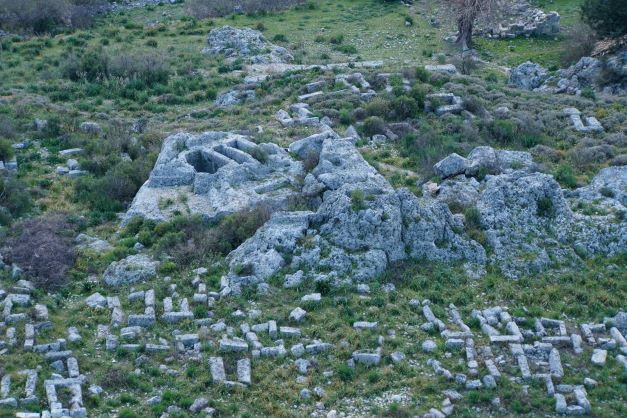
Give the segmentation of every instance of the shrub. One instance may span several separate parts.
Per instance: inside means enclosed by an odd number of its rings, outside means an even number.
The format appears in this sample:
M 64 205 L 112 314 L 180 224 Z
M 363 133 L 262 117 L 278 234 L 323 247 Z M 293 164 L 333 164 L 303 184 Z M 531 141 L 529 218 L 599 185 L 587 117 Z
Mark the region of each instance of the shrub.
M 556 180 L 561 184 L 569 188 L 573 188 L 577 186 L 577 180 L 573 171 L 572 167 L 565 165 L 561 165 L 557 167 L 557 168 L 554 174 Z
M 414 85 L 408 93 L 408 95 L 414 99 L 420 108 L 424 107 L 424 102 L 426 98 L 427 92 L 425 88 L 423 86 L 419 85 Z
M 548 218 L 554 217 L 555 210 L 553 202 L 549 197 L 544 197 L 537 200 L 537 208 L 536 212 L 538 216 Z
M 383 117 L 383 118 L 387 117 L 390 110 L 390 103 L 385 99 L 380 97 L 376 97 L 370 101 L 365 107 L 365 111 L 368 116 L 374 116 Z
M 402 96 L 395 98 L 392 102 L 392 111 L 396 119 L 401 120 L 412 118 L 416 116 L 419 111 L 419 107 L 418 103 L 414 98 L 406 96 Z
M 238 11 L 248 14 L 260 14 L 277 11 L 300 5 L 305 4 L 307 0 L 241 0 L 236 3 L 238 7 L 236 11 L 233 0 L 190 0 L 186 1 L 188 13 L 195 18 L 200 19 L 204 19 L 210 17 L 216 17 L 225 16 Z
M 11 142 L 7 140 L 3 139 L 0 138 L 0 161 L 4 161 L 5 162 L 11 159 L 14 155 L 14 150 Z
M 463 105 L 464 109 L 471 113 L 478 115 L 484 113 L 485 109 L 481 100 L 475 96 L 471 95 L 464 98 Z
M 0 224 L 6 225 L 11 223 L 13 217 L 14 218 L 20 216 L 27 212 L 32 207 L 32 201 L 26 185 L 13 177 L 9 177 L 7 178 L 0 178 Z
M 576 62 L 581 58 L 585 56 L 589 56 L 593 49 L 596 41 L 596 37 L 594 33 L 588 25 L 581 23 L 575 26 L 565 41 L 560 54 L 561 65 L 568 66 Z
M 344 382 L 349 382 L 353 380 L 355 376 L 355 372 L 354 369 L 345 364 L 342 364 L 338 366 L 337 371 L 338 377 Z
M 162 56 L 153 54 L 116 54 L 112 57 L 107 54 L 101 46 L 89 50 L 81 56 L 70 56 L 62 71 L 64 77 L 74 81 L 83 79 L 94 82 L 114 77 L 123 79 L 129 82 L 136 82 L 133 86 L 136 90 L 140 90 L 147 86 L 151 87 L 157 84 L 166 84 L 170 76 L 169 64 Z
M 67 271 L 74 265 L 75 256 L 74 247 L 74 226 L 69 223 L 66 216 L 58 214 L 25 220 L 14 227 L 14 237 L 10 240 L 9 249 L 11 260 L 23 269 L 26 274 L 31 277 L 36 286 L 48 290 L 57 290 L 65 284 Z
M 417 67 L 416 70 L 415 75 L 416 79 L 424 83 L 428 83 L 430 79 L 431 74 L 423 67 Z
M 332 48 L 339 52 L 346 54 L 356 54 L 358 51 L 356 47 L 352 45 L 346 45 L 342 44 L 340 45 L 336 45 Z
M 129 223 L 123 232 L 123 236 L 132 236 L 137 232 L 141 238 L 140 242 L 147 246 L 154 246 L 157 253 L 171 257 L 172 265 L 165 265 L 166 270 L 189 265 L 195 262 L 199 262 L 209 255 L 214 254 L 225 256 L 254 234 L 259 228 L 269 220 L 272 213 L 271 207 L 264 205 L 259 206 L 232 214 L 213 224 L 205 223 L 200 216 L 184 217 L 176 217 L 172 221 L 156 225 L 151 222 L 138 219 Z
M 582 20 L 588 24 L 599 34 L 603 36 L 618 36 L 627 34 L 627 9 L 623 0 L 585 0 L 581 7 L 581 12 Z
M 85 203 L 94 210 L 102 212 L 116 212 L 124 209 L 126 203 L 130 202 L 146 179 L 147 179 L 152 165 L 146 160 L 141 159 L 130 162 L 122 161 L 110 168 L 102 178 L 96 178 L 89 176 L 76 179 L 74 186 L 74 197 L 76 201 Z
M 365 203 L 365 195 L 363 191 L 364 190 L 356 189 L 351 192 L 351 206 L 353 210 L 353 211 L 358 212 L 366 208 Z
M 0 138 L 12 139 L 16 137 L 16 134 L 14 125 L 13 120 L 4 115 L 0 115 Z
M 492 137 L 498 142 L 502 144 L 508 144 L 513 143 L 515 139 L 517 134 L 517 127 L 515 123 L 511 121 L 507 120 L 496 120 L 490 125 L 489 130 Z
M 319 155 L 316 151 L 310 150 L 305 156 L 303 160 L 303 165 L 306 172 L 310 172 L 318 165 L 319 161 Z
M 95 17 L 106 3 L 104 0 L 0 0 L 0 26 L 14 31 L 39 34 L 57 31 L 64 27 L 78 28 L 90 25 Z
M 381 118 L 376 116 L 372 116 L 367 118 L 364 122 L 363 129 L 364 134 L 369 137 L 378 134 L 383 134 L 385 131 L 385 121 Z
M 475 207 L 471 207 L 464 210 L 465 223 L 466 227 L 470 229 L 482 229 L 480 211 Z

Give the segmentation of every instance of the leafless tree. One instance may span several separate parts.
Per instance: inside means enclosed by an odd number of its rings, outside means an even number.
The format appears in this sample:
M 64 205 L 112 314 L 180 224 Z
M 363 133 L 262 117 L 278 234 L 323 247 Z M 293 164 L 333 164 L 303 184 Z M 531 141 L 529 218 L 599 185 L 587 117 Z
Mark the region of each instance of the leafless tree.
M 481 18 L 487 18 L 493 13 L 497 5 L 497 0 L 445 0 L 445 3 L 448 8 L 450 13 L 456 21 L 458 29 L 458 35 L 456 40 L 456 44 L 460 45 L 463 51 L 470 49 L 472 45 L 472 40 L 473 28 L 477 20 Z

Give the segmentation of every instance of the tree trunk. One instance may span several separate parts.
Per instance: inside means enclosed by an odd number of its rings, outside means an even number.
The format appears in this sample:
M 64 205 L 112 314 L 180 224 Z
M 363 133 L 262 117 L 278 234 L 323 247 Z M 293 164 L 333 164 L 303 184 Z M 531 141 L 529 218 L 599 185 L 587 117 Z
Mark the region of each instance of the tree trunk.
M 458 36 L 456 40 L 456 44 L 461 45 L 463 51 L 470 49 L 472 45 L 472 38 L 473 24 L 474 18 L 470 16 L 462 16 L 458 18 Z

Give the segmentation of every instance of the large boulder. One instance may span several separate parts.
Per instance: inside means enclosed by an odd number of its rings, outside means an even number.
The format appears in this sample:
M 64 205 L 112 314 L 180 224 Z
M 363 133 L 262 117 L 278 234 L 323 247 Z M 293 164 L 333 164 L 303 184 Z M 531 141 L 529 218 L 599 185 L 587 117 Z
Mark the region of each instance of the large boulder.
M 129 256 L 119 261 L 113 262 L 108 266 L 103 275 L 103 281 L 109 286 L 114 287 L 128 285 L 152 279 L 157 276 L 157 269 L 159 265 L 159 261 L 154 261 L 146 255 L 139 254 Z
M 540 87 L 547 79 L 549 75 L 547 70 L 537 64 L 528 61 L 513 69 L 512 69 L 508 83 L 510 87 L 528 90 L 533 90 Z
M 442 160 L 435 164 L 433 168 L 436 175 L 443 179 L 465 173 L 465 172 L 468 167 L 468 163 L 467 159 L 455 153 L 448 156 Z
M 214 29 L 209 33 L 207 41 L 209 46 L 202 52 L 213 55 L 222 55 L 228 58 L 243 58 L 253 64 L 283 63 L 287 63 L 293 60 L 293 56 L 284 48 L 273 44 L 267 41 L 261 32 L 248 28 L 235 28 L 228 26 Z

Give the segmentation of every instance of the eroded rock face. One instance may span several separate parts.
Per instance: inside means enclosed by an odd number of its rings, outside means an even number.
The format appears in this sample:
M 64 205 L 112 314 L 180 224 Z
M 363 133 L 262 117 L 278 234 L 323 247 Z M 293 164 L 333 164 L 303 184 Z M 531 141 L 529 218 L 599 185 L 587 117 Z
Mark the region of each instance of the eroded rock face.
M 219 217 L 261 204 L 266 204 L 277 209 L 283 208 L 289 198 L 298 195 L 294 188 L 303 173 L 302 163 L 291 158 L 287 152 L 274 144 L 255 144 L 243 136 L 221 132 L 209 132 L 199 135 L 177 134 L 167 138 L 149 179 L 139 191 L 125 217 L 124 223 L 135 216 L 158 221 L 164 221 L 171 218 L 175 212 L 198 214 L 207 219 Z
M 229 255 L 230 272 L 225 281 L 229 291 L 238 291 L 242 285 L 261 283 L 284 267 L 317 272 L 316 280 L 329 280 L 336 284 L 348 277 L 359 281 L 371 279 L 384 272 L 390 263 L 412 257 L 443 261 L 452 260 L 464 260 L 473 266 L 485 266 L 485 252 L 481 246 L 459 234 L 462 225 L 455 219 L 446 205 L 429 198 L 420 199 L 405 189 L 396 190 L 371 166 L 365 161 L 350 139 L 339 139 L 331 135 L 315 135 L 292 144 L 290 150 L 297 155 L 318 154 L 318 165 L 306 176 L 302 194 L 319 203 L 315 212 L 279 212 L 252 237 Z
M 440 186 L 427 188 L 425 193 L 457 210 L 476 207 L 478 219 L 491 251 L 488 262 L 499 267 L 505 276 L 512 278 L 530 275 L 553 268 L 574 267 L 584 257 L 597 254 L 614 255 L 627 249 L 627 232 L 626 221 L 614 215 L 625 210 L 625 189 L 627 185 L 627 166 L 602 169 L 589 185 L 572 192 L 565 192 L 551 176 L 537 172 L 537 167 L 529 153 L 516 151 L 496 150 L 490 147 L 477 147 L 465 158 L 454 154 L 435 165 L 441 169 L 447 160 L 458 161 L 458 166 L 453 177 L 446 177 Z M 582 202 L 598 205 L 608 214 L 591 216 L 575 211 Z
M 341 138 L 328 127 L 322 132 L 292 143 L 288 152 L 273 144 L 254 144 L 241 135 L 213 132 L 198 135 L 178 134 L 167 139 L 149 180 L 140 190 L 127 216 L 139 215 L 157 220 L 169 219 L 175 210 L 201 214 L 209 218 L 250 208 L 262 202 L 269 203 L 277 210 L 266 224 L 228 256 L 229 271 L 222 281 L 222 294 L 241 291 L 242 286 L 255 286 L 268 290 L 267 281 L 278 272 L 307 272 L 298 275 L 297 283 L 307 280 L 327 281 L 335 285 L 345 282 L 369 280 L 384 272 L 391 263 L 410 258 L 463 263 L 470 277 L 480 277 L 489 263 L 500 269 L 506 277 L 516 278 L 555 268 L 574 267 L 586 256 L 597 254 L 613 255 L 627 249 L 627 222 L 614 214 L 624 210 L 627 167 L 613 167 L 601 171 L 591 185 L 566 194 L 552 176 L 539 173 L 530 153 L 477 147 L 466 157 L 452 155 L 436 165 L 443 178 L 442 184 L 426 188 L 421 198 L 404 189 L 395 190 L 361 155 L 350 138 Z M 113 285 L 141 280 L 142 274 L 127 273 L 126 263 L 143 265 L 127 259 L 113 264 L 105 274 L 105 280 Z M 608 214 L 591 216 L 576 211 L 577 203 L 583 200 L 606 206 Z M 467 235 L 465 222 L 470 222 L 484 234 L 485 248 Z M 288 212 L 286 202 L 294 197 L 308 203 L 309 210 Z M 465 220 L 464 215 L 451 213 L 457 211 L 475 210 L 472 220 Z M 307 173 L 297 157 L 317 165 Z
M 564 248 L 559 244 L 568 242 L 568 225 L 572 223 L 573 217 L 558 183 L 548 174 L 518 172 L 490 177 L 486 182 L 484 190 L 477 205 L 481 218 L 481 222 L 490 245 L 493 250 L 492 262 L 499 265 L 503 273 L 508 277 L 512 277 L 544 271 L 551 266 L 553 260 L 564 262 L 577 258 L 572 248 Z
M 215 55 L 223 55 L 227 58 L 243 58 L 252 64 L 288 63 L 293 60 L 293 56 L 284 48 L 273 44 L 267 41 L 261 32 L 248 28 L 235 28 L 228 26 L 214 29 L 208 34 L 208 47 L 202 51 L 205 53 Z

